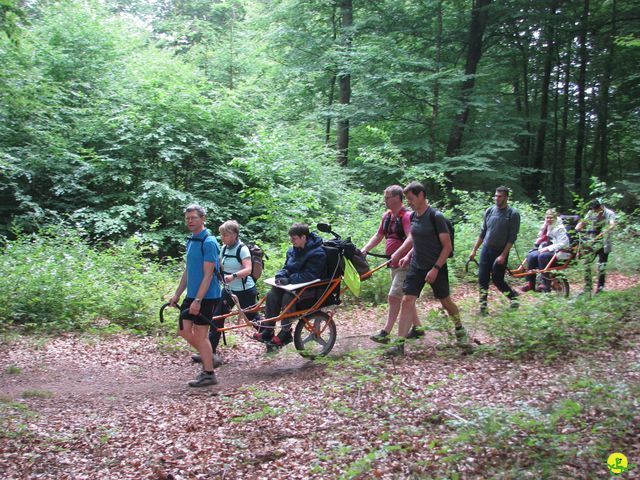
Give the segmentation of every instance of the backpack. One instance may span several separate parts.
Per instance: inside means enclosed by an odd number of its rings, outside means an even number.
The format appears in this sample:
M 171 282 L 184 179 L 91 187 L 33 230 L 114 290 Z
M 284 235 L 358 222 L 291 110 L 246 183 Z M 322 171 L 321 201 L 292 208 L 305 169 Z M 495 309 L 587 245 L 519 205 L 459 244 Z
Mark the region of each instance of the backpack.
M 204 242 L 210 235 L 208 231 L 203 238 L 194 237 L 193 234 L 191 237 L 187 237 L 186 240 L 188 242 L 199 242 L 201 247 L 201 253 L 204 258 Z
M 198 238 L 193 236 L 189 237 L 186 238 L 187 242 L 199 242 L 201 247 L 201 254 L 204 259 L 204 243 L 206 239 L 211 235 L 207 232 L 203 238 Z M 214 262 L 215 267 L 214 270 L 215 272 L 219 272 L 219 267 L 218 262 Z
M 403 227 L 402 222 L 403 217 L 405 213 L 409 213 L 403 208 L 399 211 L 399 215 L 395 219 L 395 228 L 393 233 L 397 234 L 400 241 L 406 239 L 406 234 Z M 390 209 L 385 215 L 383 219 L 382 228 L 385 236 L 388 236 L 391 231 L 391 219 L 393 215 Z
M 338 259 L 335 255 L 334 251 L 350 260 L 353 264 L 357 272 L 361 275 L 369 271 L 370 267 L 365 257 L 359 249 L 352 242 L 350 237 L 343 239 L 337 239 L 327 240 L 323 242 L 323 247 L 327 255 L 327 274 L 331 276 L 336 272 L 336 276 L 344 273 L 343 265 L 335 266 Z
M 576 227 L 580 220 L 580 217 L 577 215 L 558 215 L 565 227 L 568 236 L 570 241 L 570 246 L 573 247 L 578 243 L 578 236 L 576 231 Z
M 241 241 L 236 249 L 236 253 L 233 257 L 237 260 L 239 264 L 243 264 L 239 254 L 245 245 L 248 249 L 250 254 L 252 269 L 250 275 L 256 282 L 261 276 L 264 269 L 264 258 L 269 258 L 258 245 L 251 243 L 244 244 Z M 226 257 L 230 257 L 226 254 L 227 246 L 225 245 L 222 250 L 221 256 Z M 243 279 L 243 286 L 245 283 L 245 279 Z
M 443 215 L 446 224 L 448 229 L 451 240 L 452 249 L 448 257 L 450 258 L 454 256 L 454 244 L 455 232 L 453 223 L 448 218 Z M 436 217 L 437 213 L 442 213 L 431 206 L 429 216 L 429 217 L 439 242 L 439 236 L 437 233 L 437 229 L 435 217 Z M 415 219 L 415 212 L 411 212 L 411 220 Z

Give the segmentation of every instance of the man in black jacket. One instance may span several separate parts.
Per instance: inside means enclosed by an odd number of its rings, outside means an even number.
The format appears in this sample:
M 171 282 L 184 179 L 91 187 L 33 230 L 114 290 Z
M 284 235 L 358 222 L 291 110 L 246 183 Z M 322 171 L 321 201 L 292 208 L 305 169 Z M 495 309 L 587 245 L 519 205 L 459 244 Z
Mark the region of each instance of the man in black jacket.
M 323 278 L 326 272 L 326 254 L 322 246 L 323 242 L 319 236 L 309 230 L 306 224 L 298 223 L 293 225 L 288 232 L 292 246 L 287 251 L 285 263 L 282 269 L 277 272 L 275 276 L 277 285 L 300 284 Z M 275 322 L 265 327 L 263 331 L 254 335 L 254 339 L 280 347 L 292 342 L 291 327 L 291 318 L 282 321 L 281 330 L 278 335 L 274 336 Z M 267 296 L 265 316 L 267 320 L 278 316 L 284 306 L 288 305 L 294 298 L 294 293 L 277 287 L 271 289 Z

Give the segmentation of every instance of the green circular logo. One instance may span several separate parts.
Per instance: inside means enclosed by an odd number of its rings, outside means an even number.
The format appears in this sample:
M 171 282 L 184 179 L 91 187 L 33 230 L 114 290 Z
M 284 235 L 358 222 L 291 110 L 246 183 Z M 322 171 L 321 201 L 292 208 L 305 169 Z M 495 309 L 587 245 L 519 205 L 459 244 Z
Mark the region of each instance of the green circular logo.
M 608 458 L 607 465 L 611 473 L 615 475 L 619 475 L 623 473 L 628 470 L 628 461 L 625 455 L 621 453 L 616 452 L 611 454 Z

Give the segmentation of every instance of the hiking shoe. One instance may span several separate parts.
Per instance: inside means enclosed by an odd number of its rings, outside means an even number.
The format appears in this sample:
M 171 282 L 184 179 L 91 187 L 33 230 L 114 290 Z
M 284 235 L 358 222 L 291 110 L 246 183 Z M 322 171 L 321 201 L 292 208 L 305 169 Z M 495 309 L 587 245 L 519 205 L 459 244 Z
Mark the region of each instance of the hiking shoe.
M 518 296 L 516 295 L 512 297 L 511 300 L 510 308 L 514 310 L 519 308 L 520 304 L 519 303 Z
M 424 337 L 425 333 L 425 329 L 422 327 L 416 327 L 414 324 L 411 329 L 406 338 L 409 339 L 418 339 Z
M 383 344 L 385 344 L 389 343 L 390 339 L 389 337 L 389 333 L 384 330 L 382 330 L 377 334 L 373 335 L 369 337 L 372 341 Z
M 405 355 L 404 348 L 404 343 L 399 343 L 395 345 L 386 349 L 383 354 L 386 357 L 402 357 Z
M 521 292 L 525 293 L 529 291 L 534 290 L 533 286 L 531 284 L 527 284 L 521 288 Z
M 267 330 L 261 333 L 258 332 L 254 333 L 252 337 L 253 339 L 262 343 L 267 343 L 271 341 L 273 337 L 269 336 L 272 332 L 273 331 Z M 269 334 L 266 333 L 269 332 Z
M 214 353 L 213 356 L 213 368 L 217 368 L 223 365 L 224 363 L 223 359 L 222 358 L 219 354 Z M 199 354 L 195 354 L 191 356 L 193 363 L 202 363 L 202 360 L 200 355 Z
M 202 371 L 195 380 L 188 382 L 189 387 L 204 387 L 214 385 L 218 383 L 218 382 L 214 373 L 209 374 L 203 371 Z
M 281 343 L 283 347 L 284 346 L 292 342 L 293 341 L 293 337 L 290 330 L 281 330 L 275 338 L 273 339 L 278 338 L 280 342 Z
M 469 354 L 473 352 L 473 348 L 470 343 L 468 335 L 466 331 L 463 326 L 455 328 L 456 345 L 466 354 Z
M 291 333 L 288 331 L 283 333 L 282 330 L 278 335 L 273 337 L 267 344 L 268 348 L 270 345 L 279 349 L 283 347 L 292 342 L 293 339 Z

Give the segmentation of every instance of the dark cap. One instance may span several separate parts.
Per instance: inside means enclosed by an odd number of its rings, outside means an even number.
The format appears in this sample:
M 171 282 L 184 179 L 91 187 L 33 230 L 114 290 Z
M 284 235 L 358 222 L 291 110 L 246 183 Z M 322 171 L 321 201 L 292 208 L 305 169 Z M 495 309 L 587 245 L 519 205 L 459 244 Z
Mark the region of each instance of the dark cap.
M 600 199 L 593 199 L 589 204 L 589 209 L 594 210 L 592 209 L 596 209 L 602 205 L 602 201 L 601 203 Z

